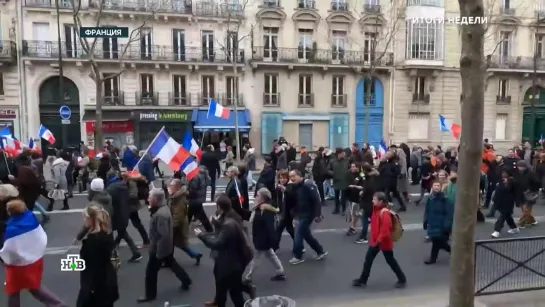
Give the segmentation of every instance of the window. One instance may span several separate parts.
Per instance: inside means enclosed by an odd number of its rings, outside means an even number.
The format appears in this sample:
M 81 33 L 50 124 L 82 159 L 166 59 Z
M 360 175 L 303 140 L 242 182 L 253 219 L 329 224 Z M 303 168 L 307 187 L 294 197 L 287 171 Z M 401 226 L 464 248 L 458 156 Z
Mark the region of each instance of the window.
M 109 105 L 117 105 L 122 103 L 119 88 L 119 76 L 113 76 L 116 74 L 110 73 L 104 73 L 103 76 L 104 80 L 103 85 L 103 94 L 104 104 Z
M 364 11 L 370 13 L 380 13 L 381 9 L 380 5 L 379 0 L 365 0 L 364 5 Z
M 274 74 L 265 74 L 264 77 L 264 105 L 275 106 L 279 105 L 280 101 L 279 100 L 278 79 L 278 75 Z
M 346 105 L 345 92 L 344 84 L 345 84 L 344 80 L 345 80 L 344 76 L 334 76 L 332 79 L 332 105 L 335 106 L 344 106 Z
M 444 0 L 408 0 L 407 3 L 408 6 L 429 6 L 442 7 L 444 6 L 443 1 Z
M 509 9 L 511 8 L 510 3 L 512 1 L 508 0 L 502 0 L 501 3 L 502 6 L 500 7 L 504 9 Z
M 174 105 L 189 105 L 189 103 L 187 99 L 186 76 L 182 75 L 173 75 L 173 93 L 171 97 L 171 104 Z
M 346 0 L 333 0 L 331 3 L 331 9 L 334 11 L 347 11 L 348 9 L 348 5 Z
M 364 83 L 364 98 L 365 96 L 364 103 L 365 105 L 369 104 L 370 105 L 375 105 L 375 88 L 376 84 L 374 80 L 368 79 L 366 79 Z
M 538 58 L 544 58 L 545 56 L 545 34 L 543 34 L 537 33 L 535 36 L 535 43 L 536 41 L 535 48 L 535 52 Z
M 214 60 L 214 35 L 212 31 L 202 31 L 201 43 L 202 49 L 202 53 L 203 61 L 208 61 L 213 62 Z
M 142 28 L 140 31 L 140 45 L 141 59 L 145 60 L 149 60 L 151 59 L 153 54 L 152 49 L 152 29 L 150 28 Z
M 103 58 L 106 59 L 118 59 L 119 48 L 118 43 L 118 38 L 114 37 L 109 37 L 111 38 L 103 38 L 102 40 L 102 44 Z
M 298 58 L 301 60 L 308 60 L 310 57 L 311 50 L 313 45 L 313 31 L 308 29 L 299 29 L 299 31 Z
M 443 59 L 444 26 L 442 22 L 422 22 L 414 23 L 411 21 L 407 23 L 407 42 L 406 59 L 411 60 L 433 60 L 437 61 Z
M 266 27 L 264 29 L 263 39 L 264 45 L 264 53 L 263 55 L 264 59 L 275 60 L 277 60 L 278 56 L 278 32 L 279 32 L 278 28 L 274 28 Z
M 495 139 L 498 140 L 506 140 L 507 138 L 507 125 L 508 115 L 506 114 L 498 114 L 496 117 L 496 122 L 495 127 L 496 125 L 495 135 Z
M 311 106 L 313 105 L 312 88 L 312 76 L 310 75 L 300 75 L 299 78 L 299 106 Z
M 226 79 L 226 85 L 227 101 L 227 105 L 232 105 L 239 101 L 239 82 L 238 77 L 236 78 L 232 76 L 228 76 Z
M 141 99 L 140 103 L 143 105 L 155 105 L 157 101 L 156 101 L 155 97 L 154 88 L 154 79 L 152 74 L 142 74 L 140 75 L 141 87 Z
M 377 37 L 377 33 L 370 32 L 366 32 L 365 34 L 364 45 L 364 61 L 367 62 L 371 62 L 375 60 L 376 52 Z
M 298 8 L 314 9 L 315 7 L 315 0 L 298 0 Z
M 427 100 L 427 98 L 426 77 L 416 77 L 415 80 L 414 90 L 413 99 L 414 102 L 422 102 Z
M 500 34 L 499 50 L 500 58 L 500 62 L 506 62 L 508 59 L 511 53 L 511 47 L 512 33 L 507 31 L 501 31 Z
M 313 147 L 312 148 L 313 132 L 313 124 L 301 123 L 299 125 L 299 146 L 307 148 L 307 150 L 311 151 Z
M 498 93 L 498 97 L 501 99 L 506 99 L 509 93 L 509 80 L 505 79 L 501 79 L 499 80 Z
M 344 59 L 345 49 L 346 51 L 347 37 L 346 32 L 342 31 L 333 31 L 332 36 L 333 36 L 332 41 L 332 59 L 335 60 L 339 61 Z
M 4 82 L 3 75 L 4 74 L 0 73 L 0 95 L 4 95 L 5 94 L 4 89 Z
M 429 118 L 430 118 L 429 114 L 409 114 L 408 129 L 408 140 L 429 140 Z
M 73 25 L 64 25 L 65 43 L 66 53 L 66 57 L 69 58 L 77 58 L 79 55 L 79 36 L 75 26 Z
M 238 49 L 238 44 L 239 40 L 237 32 L 229 31 L 227 34 L 226 49 L 228 57 L 228 61 L 231 62 L 234 60 L 237 60 L 238 56 L 237 57 Z
M 185 31 L 181 29 L 173 29 L 172 32 L 172 45 L 173 51 L 174 61 L 185 61 Z
M 215 81 L 214 76 L 202 76 L 202 88 L 201 101 L 202 105 L 208 105 L 209 101 L 210 100 L 215 98 Z

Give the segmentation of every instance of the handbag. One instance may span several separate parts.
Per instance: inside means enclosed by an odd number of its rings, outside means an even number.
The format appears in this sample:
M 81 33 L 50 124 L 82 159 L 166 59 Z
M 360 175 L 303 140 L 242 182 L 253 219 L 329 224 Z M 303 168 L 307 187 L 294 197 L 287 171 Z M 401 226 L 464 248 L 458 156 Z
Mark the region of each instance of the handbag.
M 111 257 L 110 260 L 112 264 L 112 265 L 116 271 L 118 271 L 121 265 L 121 262 L 117 249 L 114 248 L 112 251 Z
M 534 202 L 538 199 L 539 195 L 539 192 L 535 192 L 527 191 L 525 192 L 524 193 L 524 197 L 527 202 Z
M 54 189 L 48 192 L 48 197 L 55 200 L 64 200 L 66 197 L 64 190 L 60 189 Z

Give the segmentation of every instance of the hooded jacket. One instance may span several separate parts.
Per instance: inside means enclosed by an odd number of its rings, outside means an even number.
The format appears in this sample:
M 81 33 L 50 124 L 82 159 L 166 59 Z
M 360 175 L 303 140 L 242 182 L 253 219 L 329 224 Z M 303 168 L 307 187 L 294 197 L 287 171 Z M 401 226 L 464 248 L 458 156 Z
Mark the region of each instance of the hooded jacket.
M 425 207 L 424 220 L 424 227 L 427 231 L 427 235 L 431 238 L 440 238 L 449 234 L 452 230 L 454 214 L 454 204 L 447 198 L 443 192 L 432 192 L 427 199 Z
M 61 158 L 56 158 L 58 159 L 55 159 L 52 165 L 51 172 L 52 170 L 52 178 L 55 183 L 58 187 L 58 189 L 61 189 L 66 191 L 68 190 L 67 171 L 69 164 L 69 162 Z
M 280 210 L 269 204 L 262 204 L 254 207 L 251 214 L 250 221 L 252 228 L 253 243 L 256 250 L 261 251 L 265 251 L 275 247 L 277 243 L 277 236 L 275 228 L 275 218 L 279 211 Z

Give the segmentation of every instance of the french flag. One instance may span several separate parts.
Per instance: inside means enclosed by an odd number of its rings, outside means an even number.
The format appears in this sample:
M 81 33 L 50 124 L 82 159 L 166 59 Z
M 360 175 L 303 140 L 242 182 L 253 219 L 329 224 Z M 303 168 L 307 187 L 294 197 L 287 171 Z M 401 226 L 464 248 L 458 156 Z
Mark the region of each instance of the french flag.
M 41 151 L 39 147 L 38 147 L 36 143 L 34 143 L 34 140 L 31 136 L 29 139 L 28 147 L 29 149 L 34 151 L 39 152 Z
M 44 126 L 42 125 L 40 125 L 39 129 L 38 136 L 53 145 L 55 142 L 56 141 L 54 136 L 51 131 Z
M 0 252 L 0 256 L 5 264 L 5 290 L 8 295 L 17 293 L 26 289 L 36 289 L 40 287 L 43 270 L 43 257 L 46 250 L 47 240 L 47 236 L 34 214 L 31 211 L 28 210 L 18 215 L 11 216 L 8 221 L 4 238 L 4 245 Z
M 384 139 L 382 139 L 378 149 L 379 157 L 383 157 L 387 150 L 387 147 L 385 142 Z
M 181 166 L 180 169 L 185 174 L 188 181 L 192 180 L 192 179 L 198 175 L 199 171 L 199 167 L 197 163 L 190 157 L 188 157 Z
M 190 152 L 193 156 L 197 157 L 198 160 L 201 160 L 202 155 L 202 151 L 199 146 L 197 142 L 193 139 L 188 131 L 186 131 L 182 143 L 182 147 Z
M 190 156 L 189 151 L 185 149 L 164 131 L 164 126 L 159 132 L 155 138 L 150 146 L 149 151 L 157 158 L 161 160 L 169 166 L 172 170 L 176 171 L 180 169 L 182 165 Z
M 214 116 L 219 118 L 228 119 L 230 114 L 229 109 L 225 108 L 212 99 L 209 104 L 208 115 L 209 116 L 210 114 Z
M 242 195 L 238 186 L 238 183 L 236 179 L 234 180 L 235 186 L 235 187 L 239 201 L 240 205 L 242 206 L 244 202 L 245 199 L 244 198 Z
M 447 120 L 444 116 L 440 115 L 439 116 L 439 123 L 441 132 L 450 131 L 453 136 L 455 139 L 459 139 L 461 132 L 461 126 L 457 124 L 454 124 Z

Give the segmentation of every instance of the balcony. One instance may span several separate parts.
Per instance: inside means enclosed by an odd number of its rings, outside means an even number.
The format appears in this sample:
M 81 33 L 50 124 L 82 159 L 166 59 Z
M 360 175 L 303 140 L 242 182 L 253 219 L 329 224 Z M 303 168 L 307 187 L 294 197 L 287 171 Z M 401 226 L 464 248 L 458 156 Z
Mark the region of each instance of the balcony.
M 380 67 L 389 66 L 393 65 L 393 54 L 389 53 L 381 54 L 381 57 L 372 57 L 369 52 L 361 51 L 330 50 L 324 49 L 300 48 L 276 48 L 254 47 L 253 50 L 252 61 L 277 63 L 296 64 L 312 64 L 333 65 L 356 66 L 367 66 L 374 65 Z
M 444 7 L 444 1 L 442 0 L 407 0 L 407 6 L 427 6 L 440 7 Z
M 183 106 L 181 107 L 187 106 L 189 107 L 193 105 L 192 104 L 191 95 L 188 94 L 184 92 L 169 92 L 168 96 L 168 100 L 169 106 Z
M 511 96 L 505 96 L 497 95 L 496 98 L 496 104 L 501 105 L 506 105 L 511 104 Z
M 429 94 L 413 93 L 412 102 L 413 104 L 420 105 L 426 105 L 430 103 L 430 96 Z
M 22 0 L 25 2 L 23 2 L 25 7 L 36 8 L 56 8 L 56 1 L 54 0 Z M 59 5 L 59 9 L 71 9 L 73 8 L 72 3 L 70 0 L 60 0 L 58 1 Z
M 13 41 L 9 41 L 5 40 L 7 41 L 0 41 L 0 63 L 14 63 L 17 55 L 16 45 Z
M 332 1 L 331 4 L 331 11 L 343 11 L 345 12 L 349 11 L 349 4 L 345 2 L 337 0 L 338 1 Z
M 514 16 L 516 12 L 516 9 L 514 8 L 502 8 L 504 7 L 500 8 L 500 14 L 506 16 Z
M 280 106 L 280 93 L 268 93 L 264 92 L 263 95 L 263 105 L 266 106 Z
M 331 97 L 331 105 L 334 107 L 346 107 L 347 105 L 347 95 L 345 94 L 332 94 Z
M 312 94 L 299 93 L 298 96 L 298 106 L 301 107 L 313 107 L 314 105 L 314 95 Z
M 124 92 L 122 91 L 117 90 L 111 91 L 111 90 L 103 94 L 102 101 L 103 106 L 121 106 L 125 105 L 124 96 Z
M 156 92 L 140 91 L 142 92 L 137 92 L 135 93 L 135 97 L 136 105 L 139 106 L 158 106 L 159 104 L 159 94 L 160 93 Z
M 59 55 L 58 41 L 28 41 L 23 41 L 22 55 L 25 57 L 47 59 L 57 59 Z M 77 43 L 67 43 L 61 40 L 61 49 L 62 55 L 64 59 L 82 59 L 87 58 L 87 56 L 81 47 L 81 44 Z
M 370 14 L 380 14 L 381 12 L 381 5 L 373 4 L 364 4 L 364 12 Z
M 299 0 L 298 3 L 297 8 L 300 9 L 316 9 L 316 2 L 313 0 Z
M 262 3 L 261 7 L 268 8 L 280 8 L 281 6 L 280 0 L 263 0 L 263 5 Z
M 526 71 L 534 69 L 534 61 L 533 57 L 525 57 L 517 56 L 519 57 L 509 56 L 496 56 L 488 55 L 487 60 L 488 70 L 521 70 Z M 545 58 L 538 58 L 535 64 L 538 71 L 542 71 L 545 70 Z
M 244 17 L 243 5 L 235 3 L 227 3 L 217 4 L 219 3 L 204 1 L 206 2 L 197 2 L 196 5 L 195 16 L 204 17 L 234 18 L 239 19 Z
M 243 96 L 241 93 L 237 95 L 229 93 L 218 93 L 208 94 L 197 94 L 196 105 L 206 107 L 209 105 L 209 101 L 212 99 L 218 103 L 223 106 L 230 107 L 234 106 L 236 102 L 237 107 L 245 107 Z

